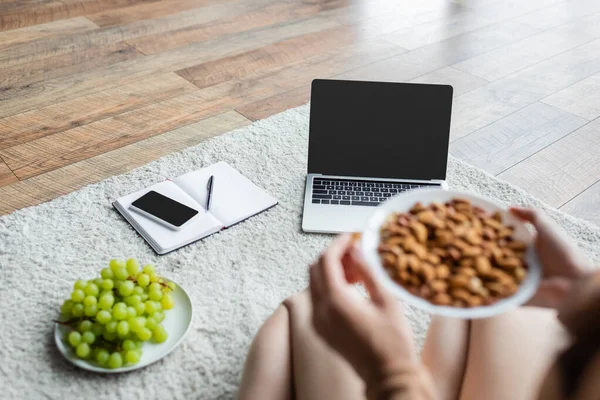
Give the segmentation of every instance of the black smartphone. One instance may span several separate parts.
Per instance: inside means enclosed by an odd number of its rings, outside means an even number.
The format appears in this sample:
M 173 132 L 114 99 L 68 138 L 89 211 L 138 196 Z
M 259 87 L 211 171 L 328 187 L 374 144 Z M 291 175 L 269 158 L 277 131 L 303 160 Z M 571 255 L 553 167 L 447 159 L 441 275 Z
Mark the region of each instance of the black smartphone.
M 185 205 L 161 194 L 155 191 L 149 191 L 148 193 L 134 201 L 130 207 L 137 212 L 147 217 L 172 229 L 178 230 L 197 215 L 199 211 Z

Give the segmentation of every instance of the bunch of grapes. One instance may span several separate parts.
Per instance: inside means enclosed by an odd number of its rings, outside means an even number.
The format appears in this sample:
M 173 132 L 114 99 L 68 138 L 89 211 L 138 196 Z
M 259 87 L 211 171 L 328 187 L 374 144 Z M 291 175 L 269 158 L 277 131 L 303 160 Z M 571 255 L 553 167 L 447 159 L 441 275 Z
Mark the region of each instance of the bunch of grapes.
M 126 364 L 136 364 L 141 359 L 143 342 L 151 340 L 157 343 L 164 342 L 169 335 L 161 324 L 165 317 L 164 312 L 174 307 L 174 300 L 170 293 L 176 285 L 158 276 L 153 265 L 145 265 L 142 270 L 136 258 L 125 261 L 112 259 L 108 267 L 101 270 L 100 278 L 86 281 L 80 280 L 75 282 L 71 298 L 65 301 L 61 307 L 61 317 L 59 323 L 70 326 L 72 330 L 67 337 L 67 341 L 75 350 L 77 357 L 95 362 L 102 367 L 118 368 Z

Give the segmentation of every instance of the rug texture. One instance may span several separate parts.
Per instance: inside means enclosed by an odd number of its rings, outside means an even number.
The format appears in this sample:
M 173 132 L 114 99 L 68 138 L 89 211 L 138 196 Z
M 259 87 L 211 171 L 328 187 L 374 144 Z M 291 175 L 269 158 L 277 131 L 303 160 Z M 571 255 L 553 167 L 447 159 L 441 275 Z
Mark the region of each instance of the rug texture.
M 307 286 L 307 265 L 331 242 L 332 236 L 302 233 L 300 229 L 307 155 L 308 106 L 302 106 L 223 135 L 125 174 L 104 181 L 42 205 L 24 209 L 0 218 L 0 340 L 0 383 L 2 398 L 55 399 L 130 399 L 141 398 L 216 399 L 235 397 L 248 345 L 261 324 L 283 299 Z M 136 257 L 143 262 L 156 264 L 160 273 L 185 284 L 195 308 L 195 315 L 189 335 L 178 349 L 161 361 L 135 372 L 109 376 L 83 371 L 66 362 L 54 347 L 52 322 L 62 301 L 69 295 L 75 279 L 92 277 L 114 257 L 123 258 Z M 110 204 L 116 198 L 159 181 L 207 166 L 218 161 L 226 161 L 278 199 L 278 206 L 228 230 L 164 256 L 156 256 L 146 244 L 114 210 Z M 542 208 L 554 218 L 595 261 L 600 260 L 600 228 L 550 208 L 526 193 L 452 157 L 448 167 L 448 181 L 452 189 L 479 193 L 505 204 L 524 204 Z M 430 319 L 424 313 L 408 308 L 407 312 L 419 345 L 423 339 Z

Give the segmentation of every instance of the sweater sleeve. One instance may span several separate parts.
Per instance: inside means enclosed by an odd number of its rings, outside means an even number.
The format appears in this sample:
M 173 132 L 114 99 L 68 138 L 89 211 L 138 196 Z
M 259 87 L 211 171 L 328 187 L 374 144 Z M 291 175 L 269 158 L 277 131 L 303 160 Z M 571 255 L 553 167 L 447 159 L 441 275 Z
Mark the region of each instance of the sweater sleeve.
M 420 363 L 416 363 L 396 368 L 386 374 L 384 378 L 371 387 L 367 388 L 367 396 L 368 400 L 435 400 L 437 397 L 434 384 L 430 374 L 426 367 Z

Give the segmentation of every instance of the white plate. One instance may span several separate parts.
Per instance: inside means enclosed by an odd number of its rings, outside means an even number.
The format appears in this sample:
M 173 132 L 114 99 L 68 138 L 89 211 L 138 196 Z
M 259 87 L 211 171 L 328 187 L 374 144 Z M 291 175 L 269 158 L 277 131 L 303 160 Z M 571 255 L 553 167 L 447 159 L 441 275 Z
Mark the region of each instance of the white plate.
M 75 365 L 81 368 L 92 371 L 106 373 L 117 373 L 130 371 L 142 368 L 161 359 L 171 353 L 182 341 L 190 328 L 193 315 L 193 311 L 192 304 L 189 297 L 183 288 L 178 283 L 176 289 L 171 292 L 176 305 L 170 310 L 164 311 L 165 317 L 162 323 L 168 334 L 168 339 L 162 343 L 144 342 L 142 349 L 142 355 L 140 361 L 134 365 L 127 365 L 123 367 L 115 369 L 104 368 L 99 366 L 94 362 L 80 359 L 76 356 L 74 349 L 67 342 L 66 337 L 72 329 L 64 325 L 56 324 L 55 331 L 55 338 L 56 344 L 59 350 L 66 359 Z
M 526 228 L 525 224 L 499 205 L 487 199 L 469 194 L 439 189 L 423 189 L 405 192 L 383 203 L 375 209 L 362 234 L 361 244 L 363 253 L 368 263 L 374 270 L 376 275 L 393 294 L 406 303 L 433 314 L 466 319 L 490 317 L 502 313 L 525 303 L 533 296 L 539 284 L 541 277 L 541 267 L 536 253 L 532 245 L 534 238 L 533 234 Z M 380 228 L 390 214 L 394 212 L 408 212 L 416 202 L 420 202 L 425 205 L 435 201 L 443 203 L 454 198 L 461 198 L 469 200 L 472 204 L 480 207 L 487 211 L 501 211 L 503 222 L 515 227 L 514 237 L 528 244 L 526 259 L 529 267 L 527 277 L 521 284 L 516 294 L 508 298 L 500 300 L 491 305 L 471 308 L 461 308 L 435 305 L 419 297 L 412 294 L 394 281 L 385 270 L 381 262 L 377 249 L 380 242 Z

